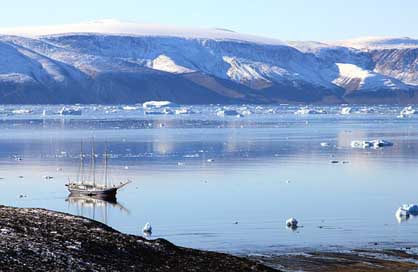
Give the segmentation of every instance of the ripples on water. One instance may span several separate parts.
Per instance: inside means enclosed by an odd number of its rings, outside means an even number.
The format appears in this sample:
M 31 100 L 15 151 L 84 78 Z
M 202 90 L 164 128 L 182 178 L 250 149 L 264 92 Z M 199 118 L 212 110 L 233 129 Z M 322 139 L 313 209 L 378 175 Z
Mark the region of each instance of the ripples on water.
M 375 113 L 339 115 L 340 107 L 321 107 L 329 113 L 322 115 L 293 115 L 298 106 L 230 106 L 240 112 L 248 111 L 253 114 L 242 117 L 217 117 L 216 112 L 221 106 L 189 106 L 197 114 L 145 116 L 142 108 L 126 111 L 121 106 L 82 106 L 83 114 L 79 116 L 59 116 L 54 114 L 61 106 L 3 106 L 0 110 L 0 178 L 2 204 L 24 207 L 42 207 L 85 216 L 104 222 L 121 231 L 141 235 L 141 228 L 147 221 L 153 224 L 153 238 L 165 238 L 179 245 L 238 253 L 251 251 L 255 252 L 286 251 L 309 247 L 356 246 L 372 243 L 418 243 L 418 219 L 412 218 L 400 224 L 393 214 L 402 203 L 418 203 L 417 164 L 418 144 L 417 117 L 402 119 L 396 118 L 402 107 L 373 106 Z M 111 154 L 111 177 L 116 182 L 130 178 L 135 182 L 119 193 L 117 204 L 88 199 L 69 199 L 64 185 L 69 177 L 75 178 L 77 171 L 80 140 L 86 141 L 85 149 L 93 136 L 99 154 L 107 141 Z M 350 149 L 351 140 L 381 138 L 393 142 L 394 146 L 381 149 Z M 288 231 L 283 222 L 292 216 L 298 219 L 302 227 L 295 231 Z M 12 113 L 17 108 L 31 110 L 20 114 Z M 348 163 L 331 164 L 330 160 L 347 161 Z M 330 143 L 330 147 L 320 147 L 321 141 Z M 43 180 L 44 175 L 54 176 L 53 180 Z

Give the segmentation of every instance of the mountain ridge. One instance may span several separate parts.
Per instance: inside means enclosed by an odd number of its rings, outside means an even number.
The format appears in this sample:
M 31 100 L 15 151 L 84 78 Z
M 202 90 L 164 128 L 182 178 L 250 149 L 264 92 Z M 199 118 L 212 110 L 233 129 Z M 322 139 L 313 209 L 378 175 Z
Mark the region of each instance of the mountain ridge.
M 25 36 L 22 29 L 0 29 L 0 103 L 112 103 L 141 102 L 160 99 L 189 104 L 230 103 L 415 103 L 418 89 L 418 42 L 412 38 L 394 39 L 365 39 L 352 42 L 358 48 L 343 46 L 341 41 L 333 43 L 309 42 L 288 42 L 238 33 L 222 29 L 167 29 L 159 27 L 148 28 L 134 23 L 125 23 L 112 20 L 103 20 L 95 23 L 72 25 L 61 28 L 69 33 L 60 33 L 60 27 L 24 29 L 33 33 Z M 373 44 L 364 49 L 365 40 Z M 70 30 L 81 30 L 85 32 L 76 32 Z M 94 33 L 90 30 L 101 30 Z

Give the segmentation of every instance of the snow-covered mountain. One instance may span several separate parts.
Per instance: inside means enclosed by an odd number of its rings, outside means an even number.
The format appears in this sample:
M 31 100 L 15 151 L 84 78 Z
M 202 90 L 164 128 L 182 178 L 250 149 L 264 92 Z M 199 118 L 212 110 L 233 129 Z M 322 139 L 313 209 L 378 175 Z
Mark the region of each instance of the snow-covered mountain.
M 385 102 L 392 103 L 416 101 L 415 93 L 418 89 L 418 41 L 410 39 L 366 39 L 331 43 L 283 41 L 241 34 L 225 29 L 193 29 L 152 26 L 108 20 L 89 23 L 49 27 L 0 29 L 0 102 L 5 103 L 134 103 L 149 100 L 170 100 L 180 103 L 258 103 L 297 102 L 316 103 L 365 102 Z

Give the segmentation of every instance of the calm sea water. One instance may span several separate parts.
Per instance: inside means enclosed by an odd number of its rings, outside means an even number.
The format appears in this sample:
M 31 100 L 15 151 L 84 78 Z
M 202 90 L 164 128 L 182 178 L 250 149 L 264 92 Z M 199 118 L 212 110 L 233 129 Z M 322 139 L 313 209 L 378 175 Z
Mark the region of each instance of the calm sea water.
M 230 107 L 242 112 L 248 111 L 253 113 L 244 117 L 220 117 L 215 114 L 220 106 L 189 106 L 196 114 L 178 115 L 144 115 L 142 108 L 126 110 L 121 107 L 92 106 L 82 106 L 83 115 L 79 116 L 62 116 L 54 115 L 60 106 L 4 106 L 0 112 L 0 204 L 22 207 L 40 207 L 89 217 L 105 223 L 123 232 L 142 235 L 141 227 L 148 221 L 154 226 L 151 238 L 164 238 L 178 245 L 233 253 L 287 251 L 305 248 L 324 248 L 336 246 L 344 248 L 364 246 L 375 242 L 388 244 L 418 244 L 418 217 L 399 223 L 394 212 L 403 203 L 418 203 L 418 117 L 398 119 L 399 107 L 374 106 L 375 113 L 339 115 L 340 107 L 323 107 L 329 114 L 299 116 L 292 113 L 299 108 L 294 106 L 240 106 Z M 111 155 L 111 178 L 116 183 L 130 179 L 134 182 L 118 193 L 118 204 L 86 199 L 69 198 L 64 184 L 77 176 L 81 139 L 87 153 L 93 136 L 98 154 L 103 152 L 106 142 Z M 350 147 L 351 140 L 380 138 L 393 142 L 395 146 L 379 149 L 354 149 Z M 285 220 L 290 217 L 296 217 L 301 227 L 294 231 L 285 228 Z M 28 112 L 12 112 L 16 109 L 30 109 Z M 328 142 L 330 147 L 321 147 L 320 142 Z M 54 177 L 49 180 L 43 179 L 46 175 Z M 341 161 L 333 165 L 332 160 Z M 99 166 L 98 175 L 103 169 Z

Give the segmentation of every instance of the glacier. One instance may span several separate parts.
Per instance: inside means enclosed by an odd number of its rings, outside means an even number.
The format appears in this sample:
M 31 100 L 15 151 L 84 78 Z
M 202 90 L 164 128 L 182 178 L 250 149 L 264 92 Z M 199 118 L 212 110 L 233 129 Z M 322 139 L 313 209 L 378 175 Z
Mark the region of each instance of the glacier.
M 0 102 L 5 103 L 27 104 L 32 103 L 102 103 L 107 104 L 130 103 L 141 103 L 152 100 L 168 100 L 180 104 L 284 103 L 416 103 L 418 87 L 418 40 L 407 38 L 372 37 L 330 42 L 300 41 L 285 41 L 238 33 L 227 29 L 196 29 L 149 25 L 113 20 L 98 21 L 69 25 L 42 27 L 0 28 Z

